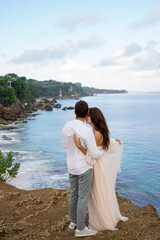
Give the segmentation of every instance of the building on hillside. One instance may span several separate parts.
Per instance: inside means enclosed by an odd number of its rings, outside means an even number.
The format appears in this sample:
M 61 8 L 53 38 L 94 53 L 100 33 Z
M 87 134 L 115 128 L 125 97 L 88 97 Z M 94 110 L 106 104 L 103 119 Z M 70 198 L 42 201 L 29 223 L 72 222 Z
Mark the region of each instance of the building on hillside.
M 62 97 L 62 89 L 60 87 L 59 97 Z
M 11 87 L 12 85 L 12 80 L 8 80 L 8 87 Z

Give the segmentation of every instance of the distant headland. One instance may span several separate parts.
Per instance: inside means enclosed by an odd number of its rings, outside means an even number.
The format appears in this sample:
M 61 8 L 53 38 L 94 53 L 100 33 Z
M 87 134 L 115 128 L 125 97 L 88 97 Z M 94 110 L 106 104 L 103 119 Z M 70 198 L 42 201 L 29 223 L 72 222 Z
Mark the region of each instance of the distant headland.
M 9 124 L 14 121 L 15 121 L 19 118 L 24 118 L 31 114 L 33 111 L 42 110 L 51 110 L 54 108 L 61 108 L 61 104 L 56 104 L 56 99 L 65 98 L 74 98 L 79 99 L 79 97 L 89 96 L 93 96 L 95 94 L 101 94 L 99 93 L 107 94 L 128 93 L 124 90 L 99 89 L 91 87 L 82 87 L 81 83 L 64 82 L 60 82 L 55 80 L 49 80 L 39 81 L 35 79 L 28 79 L 24 76 L 20 77 L 14 73 L 10 73 L 4 76 L 0 76 L 0 124 Z M 61 109 L 66 111 L 66 108 Z
M 91 87 L 82 87 L 81 83 L 64 82 L 60 82 L 55 80 L 49 80 L 39 81 L 35 79 L 28 79 L 25 77 L 20 77 L 16 74 L 14 73 L 10 73 L 4 76 L 0 76 L 0 93 L 2 97 L 1 100 L 1 104 L 3 104 L 3 100 L 7 94 L 10 97 L 14 98 L 14 95 L 25 102 L 33 103 L 34 102 L 36 98 L 45 97 L 53 97 L 57 98 L 70 97 L 78 97 L 91 95 L 101 93 L 109 94 L 110 93 L 127 93 L 127 90 L 100 89 Z M 4 99 L 4 105 L 9 104 L 9 102 L 7 103 Z M 12 88 L 9 91 L 8 88 Z M 10 98 L 10 102 L 12 101 Z

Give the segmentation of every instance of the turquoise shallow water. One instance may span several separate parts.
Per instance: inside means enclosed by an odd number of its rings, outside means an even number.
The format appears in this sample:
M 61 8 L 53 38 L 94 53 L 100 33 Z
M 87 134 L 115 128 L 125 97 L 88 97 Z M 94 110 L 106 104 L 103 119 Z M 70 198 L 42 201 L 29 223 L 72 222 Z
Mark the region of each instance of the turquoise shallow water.
M 110 129 L 111 137 L 121 139 L 124 144 L 123 158 L 121 167 L 122 171 L 118 176 L 117 181 L 116 190 L 120 195 L 132 200 L 132 202 L 142 206 L 149 203 L 153 204 L 157 209 L 160 215 L 160 93 L 136 94 L 129 94 L 113 94 L 107 95 L 101 94 L 96 96 L 83 98 L 91 107 L 96 106 L 102 110 L 105 116 Z M 12 150 L 14 154 L 15 160 L 21 163 L 20 171 L 16 179 L 11 180 L 9 183 L 19 188 L 28 189 L 36 189 L 50 187 L 67 189 L 69 186 L 66 162 L 66 155 L 61 143 L 61 131 L 65 123 L 74 118 L 74 110 L 63 111 L 60 109 L 55 109 L 51 112 L 39 111 L 37 116 L 33 118 L 29 117 L 28 124 L 17 125 L 18 129 L 10 131 L 0 131 L 0 149 L 5 152 Z M 73 106 L 77 100 L 71 99 L 57 100 L 64 106 Z M 2 140 L 3 135 L 9 136 L 12 140 Z

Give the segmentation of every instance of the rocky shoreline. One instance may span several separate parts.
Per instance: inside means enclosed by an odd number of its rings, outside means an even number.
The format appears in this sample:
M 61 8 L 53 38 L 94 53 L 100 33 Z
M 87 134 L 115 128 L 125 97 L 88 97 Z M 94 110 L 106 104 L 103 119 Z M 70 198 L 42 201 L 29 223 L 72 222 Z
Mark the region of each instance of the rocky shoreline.
M 28 191 L 17 189 L 14 187 L 3 182 L 0 182 L 0 239 L 5 240 L 31 240 L 35 239 L 40 240 L 42 239 L 47 240 L 66 240 L 77 239 L 74 235 L 74 230 L 69 230 L 68 225 L 70 221 L 68 207 L 69 190 L 65 190 L 45 189 Z M 151 205 L 147 205 L 143 207 L 140 207 L 133 204 L 129 200 L 122 198 L 117 195 L 121 213 L 129 218 L 128 222 L 124 222 L 120 221 L 117 226 L 120 230 L 116 231 L 109 231 L 99 232 L 93 239 L 97 240 L 160 240 L 160 220 L 155 208 Z M 85 237 L 82 239 L 91 240 L 94 237 Z
M 27 123 L 26 119 L 28 116 L 33 117 L 37 115 L 37 114 L 33 112 L 37 112 L 38 110 L 42 110 L 51 111 L 55 108 L 61 108 L 61 104 L 57 103 L 56 99 L 54 98 L 38 98 L 40 99 L 36 99 L 36 101 L 34 104 L 30 105 L 26 105 L 22 103 L 19 99 L 16 99 L 16 102 L 10 106 L 8 107 L 2 107 L 4 106 L 0 105 L 0 124 L 6 125 L 11 124 L 17 121 L 19 121 L 23 123 Z M 68 109 L 66 108 L 67 109 L 62 109 L 64 110 Z
M 5 240 L 30 240 L 35 239 L 39 240 L 43 239 L 56 240 L 62 240 L 77 239 L 74 235 L 74 231 L 68 230 L 68 225 L 70 221 L 68 209 L 68 200 L 70 192 L 67 190 L 62 190 L 46 189 L 27 191 L 21 190 L 0 181 L 0 239 Z M 97 240 L 160 240 L 160 220 L 155 208 L 150 204 L 144 207 L 140 207 L 133 204 L 129 200 L 122 198 L 117 195 L 122 215 L 129 217 L 129 222 L 122 222 L 118 223 L 119 231 L 109 231 L 99 232 L 93 239 Z M 18 99 L 15 104 L 7 108 L 0 107 L 0 124 L 4 124 L 0 128 L 0 130 L 5 130 L 16 129 L 16 125 L 12 126 L 7 126 L 8 124 L 21 122 L 25 123 L 28 116 L 32 117 L 37 115 L 36 111 L 41 110 L 45 110 L 50 111 L 54 108 L 61 108 L 60 104 L 58 104 L 54 98 L 46 98 L 42 99 L 38 99 L 34 105 L 30 106 L 24 106 Z M 91 240 L 94 237 L 87 237 L 82 239 Z M 61 110 L 74 109 L 71 107 L 65 108 Z

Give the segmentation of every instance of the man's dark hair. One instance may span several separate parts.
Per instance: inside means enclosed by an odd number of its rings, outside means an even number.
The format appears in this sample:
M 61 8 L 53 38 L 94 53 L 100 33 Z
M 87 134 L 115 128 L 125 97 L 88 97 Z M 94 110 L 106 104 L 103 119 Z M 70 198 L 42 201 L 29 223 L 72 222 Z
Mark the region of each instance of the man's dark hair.
M 88 106 L 87 102 L 81 100 L 79 101 L 75 104 L 75 110 L 76 118 L 80 117 L 81 118 L 85 118 L 88 112 Z

